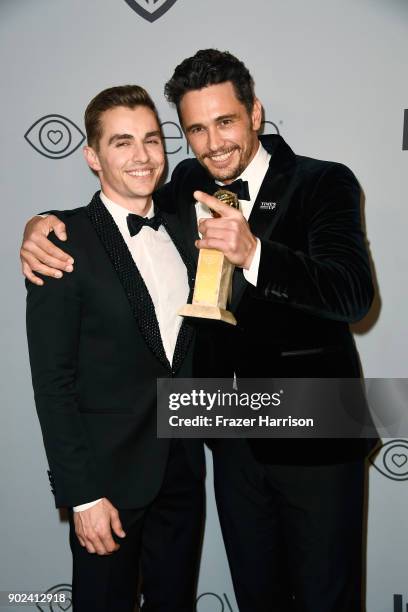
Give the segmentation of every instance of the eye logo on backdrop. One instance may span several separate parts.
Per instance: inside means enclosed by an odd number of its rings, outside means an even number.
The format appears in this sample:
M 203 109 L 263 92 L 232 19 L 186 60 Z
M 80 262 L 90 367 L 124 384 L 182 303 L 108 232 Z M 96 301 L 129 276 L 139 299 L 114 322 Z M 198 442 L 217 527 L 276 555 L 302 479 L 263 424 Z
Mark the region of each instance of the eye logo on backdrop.
M 27 141 L 37 152 L 46 157 L 53 159 L 62 159 L 72 154 L 82 144 L 85 139 L 85 134 L 69 119 L 61 115 L 55 114 L 51 114 L 40 118 L 28 129 L 24 136 Z
M 226 593 L 223 593 L 222 596 L 215 593 L 210 592 L 206 592 L 201 594 L 196 601 L 196 611 L 200 612 L 201 608 L 198 603 L 205 600 L 206 604 L 211 603 L 211 612 L 234 612 L 234 608 L 232 606 Z
M 52 601 L 40 604 L 36 604 L 36 608 L 42 612 L 67 612 L 72 609 L 72 588 L 70 584 L 59 584 L 49 588 L 46 592 L 46 594 L 52 596 Z
M 379 452 L 376 451 L 369 459 L 373 466 L 382 474 L 390 479 L 398 481 L 404 481 L 408 480 L 408 440 L 394 439 L 382 445 Z
M 126 3 L 139 15 L 146 20 L 150 22 L 154 22 L 162 16 L 174 5 L 177 0 L 125 0 Z
M 46 591 L 46 595 L 52 595 L 52 603 L 36 604 L 36 608 L 42 612 L 67 612 L 72 609 L 72 588 L 70 584 L 59 584 L 50 588 Z M 221 596 L 215 593 L 209 592 L 200 594 L 196 601 L 196 610 L 199 612 L 199 603 L 204 601 L 211 604 L 211 612 L 233 612 L 235 611 L 226 593 Z

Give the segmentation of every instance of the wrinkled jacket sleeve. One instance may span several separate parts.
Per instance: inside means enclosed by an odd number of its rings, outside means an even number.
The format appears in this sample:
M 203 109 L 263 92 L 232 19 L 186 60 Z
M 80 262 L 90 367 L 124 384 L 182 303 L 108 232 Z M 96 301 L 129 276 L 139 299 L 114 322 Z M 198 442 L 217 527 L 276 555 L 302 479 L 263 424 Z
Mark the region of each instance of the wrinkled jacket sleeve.
M 103 493 L 97 483 L 92 451 L 89 445 L 81 418 L 76 383 L 81 317 L 81 298 L 77 280 L 77 268 L 81 264 L 78 255 L 67 243 L 62 243 L 76 259 L 76 269 L 70 274 L 64 274 L 63 279 L 44 278 L 44 286 L 38 286 L 26 281 L 27 295 L 26 324 L 33 387 L 37 412 L 41 427 L 46 453 L 50 468 L 50 479 L 54 490 L 56 506 L 73 506 L 102 497 Z M 61 246 L 60 242 L 51 235 L 53 242 Z
M 371 305 L 374 293 L 369 260 L 365 239 L 361 225 L 360 202 L 360 188 L 356 179 L 350 170 L 341 164 L 331 164 L 320 176 L 313 191 L 304 206 L 301 223 L 305 224 L 307 235 L 307 251 L 295 250 L 275 241 L 261 240 L 261 256 L 258 277 L 258 291 L 268 300 L 285 303 L 325 318 L 349 322 L 356 322 L 366 315 Z

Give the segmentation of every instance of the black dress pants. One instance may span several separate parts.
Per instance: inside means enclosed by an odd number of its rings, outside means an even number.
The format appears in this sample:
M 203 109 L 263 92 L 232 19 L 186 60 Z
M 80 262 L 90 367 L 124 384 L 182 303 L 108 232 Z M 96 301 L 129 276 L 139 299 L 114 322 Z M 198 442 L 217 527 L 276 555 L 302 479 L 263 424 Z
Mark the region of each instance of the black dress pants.
M 360 612 L 364 610 L 362 598 L 362 555 L 365 469 L 363 461 L 331 465 L 267 465 L 256 462 L 245 440 L 218 440 L 213 450 L 215 493 L 220 520 L 238 605 L 240 612 Z
M 143 612 L 195 612 L 195 593 L 203 525 L 204 505 L 204 482 L 193 475 L 182 441 L 172 440 L 164 479 L 157 497 L 146 508 L 118 510 L 126 536 L 124 539 L 114 537 L 120 544 L 120 550 L 106 556 L 88 553 L 80 544 L 74 530 L 71 513 L 70 522 L 70 541 L 73 558 L 73 612 L 134 612 L 140 589 Z

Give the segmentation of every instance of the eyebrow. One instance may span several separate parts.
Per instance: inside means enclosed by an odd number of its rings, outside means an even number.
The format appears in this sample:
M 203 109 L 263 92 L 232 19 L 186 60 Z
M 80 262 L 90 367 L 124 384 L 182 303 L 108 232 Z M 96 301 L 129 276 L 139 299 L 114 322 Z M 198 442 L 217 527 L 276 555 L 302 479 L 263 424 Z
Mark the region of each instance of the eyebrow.
M 129 134 L 123 133 L 125 134 L 116 134 L 112 135 L 109 139 L 108 144 L 109 145 L 120 140 L 132 140 L 133 138 L 133 136 Z
M 111 145 L 111 144 L 121 140 L 134 140 L 134 136 L 130 134 L 125 133 L 121 134 L 115 134 L 110 137 L 107 145 Z M 148 132 L 144 135 L 144 139 L 150 138 L 154 136 L 161 137 L 161 133 L 159 129 L 154 131 Z
M 154 131 L 148 132 L 145 134 L 145 138 L 150 138 L 156 136 L 160 138 L 161 138 L 161 132 L 160 130 L 156 130 Z
M 234 119 L 238 117 L 238 113 L 232 113 L 228 114 L 222 115 L 216 117 L 214 121 L 218 123 L 224 120 L 229 119 Z M 186 132 L 188 132 L 195 128 L 200 127 L 204 127 L 202 123 L 196 123 L 191 125 L 186 128 Z
M 218 122 L 227 119 L 233 119 L 238 117 L 238 114 L 236 113 L 229 113 L 231 114 L 222 115 L 216 118 L 217 123 Z

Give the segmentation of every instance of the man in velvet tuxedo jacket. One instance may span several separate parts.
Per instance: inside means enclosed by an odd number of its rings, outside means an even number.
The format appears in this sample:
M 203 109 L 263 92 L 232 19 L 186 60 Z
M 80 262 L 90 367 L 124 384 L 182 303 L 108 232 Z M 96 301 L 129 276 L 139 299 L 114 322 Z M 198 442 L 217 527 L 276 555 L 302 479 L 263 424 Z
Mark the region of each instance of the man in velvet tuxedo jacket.
M 179 64 L 165 87 L 166 98 L 174 104 L 196 160 L 185 160 L 175 169 L 170 185 L 164 187 L 164 199 L 176 202 L 180 221 L 192 255 L 199 247 L 220 249 L 235 266 L 230 308 L 239 322 L 231 337 L 231 353 L 237 378 L 352 378 L 360 376 L 358 356 L 348 324 L 360 320 L 368 311 L 374 294 L 370 266 L 360 218 L 360 187 L 352 172 L 343 165 L 296 155 L 279 135 L 257 138 L 262 118 L 261 104 L 254 94 L 253 81 L 244 64 L 230 54 L 209 49 L 201 51 Z M 364 500 L 364 459 L 376 440 L 353 439 L 299 440 L 279 439 L 217 440 L 213 448 L 216 500 L 240 612 L 358 612 L 363 608 L 362 563 Z M 238 193 L 241 211 L 233 210 L 210 195 L 221 185 Z M 217 219 L 205 214 L 205 206 L 217 214 Z
M 360 217 L 360 187 L 352 172 L 343 165 L 296 155 L 279 135 L 258 137 L 262 116 L 261 104 L 255 96 L 252 78 L 244 64 L 227 52 L 205 50 L 179 64 L 165 88 L 166 97 L 176 106 L 186 137 L 197 158 L 183 161 L 175 170 L 170 183 L 154 196 L 162 208 L 177 209 L 180 226 L 192 257 L 196 258 L 200 247 L 220 249 L 236 267 L 230 308 L 237 318 L 238 326 L 224 332 L 218 348 L 207 335 L 197 337 L 196 354 L 213 354 L 215 365 L 207 374 L 217 376 L 219 353 L 225 355 L 227 343 L 237 377 L 276 378 L 351 378 L 360 376 L 358 356 L 348 324 L 365 317 L 374 295 L 369 263 Z M 363 608 L 362 581 L 365 457 L 375 442 L 357 439 L 316 440 L 217 440 L 213 445 L 216 501 L 240 612 L 358 612 Z M 38 238 L 37 258 L 30 244 L 36 228 L 62 230 L 55 218 L 47 221 L 30 221 L 22 251 L 23 271 L 36 282 L 34 271 L 42 261 L 64 270 L 64 254 Z M 231 210 L 210 195 L 222 184 L 238 193 L 241 211 Z M 217 212 L 220 218 L 212 218 L 210 210 Z
M 57 507 L 70 507 L 70 539 L 73 556 L 73 602 L 76 612 L 133 611 L 137 595 L 139 562 L 142 574 L 143 610 L 192 612 L 202 524 L 204 457 L 201 442 L 156 439 L 156 378 L 192 375 L 193 329 L 175 313 L 187 299 L 194 272 L 182 248 L 174 215 L 153 211 L 151 195 L 161 177 L 165 161 L 163 144 L 156 110 L 146 91 L 137 86 L 122 86 L 103 91 L 90 102 L 85 115 L 88 143 L 84 151 L 89 166 L 99 176 L 102 191 L 95 194 L 88 206 L 60 213 L 68 232 L 67 250 L 75 261 L 75 270 L 60 280 L 50 279 L 43 287 L 27 282 L 27 328 L 35 400 L 50 468 L 49 475 Z

